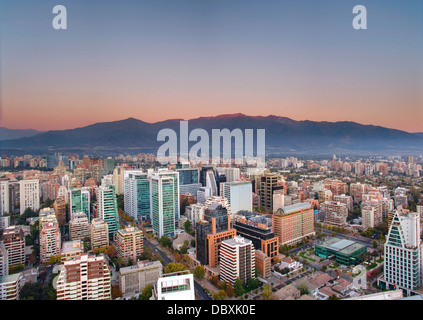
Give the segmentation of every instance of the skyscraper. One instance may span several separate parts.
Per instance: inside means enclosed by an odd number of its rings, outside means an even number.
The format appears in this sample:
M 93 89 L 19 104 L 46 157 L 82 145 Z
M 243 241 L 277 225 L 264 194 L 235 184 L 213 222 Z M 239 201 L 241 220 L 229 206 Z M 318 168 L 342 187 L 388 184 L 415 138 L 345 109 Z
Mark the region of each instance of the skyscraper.
M 218 189 L 219 187 L 217 183 L 216 174 L 214 169 L 213 166 L 209 165 L 204 165 L 206 166 L 203 166 L 200 172 L 200 183 L 201 183 L 203 187 L 209 187 L 211 190 L 211 196 L 216 196 L 220 193 Z
M 69 196 L 70 202 L 69 206 L 70 214 L 69 219 L 72 219 L 73 215 L 73 213 L 78 212 L 84 212 L 86 215 L 89 222 L 91 218 L 91 213 L 90 194 L 89 190 L 85 188 L 80 188 L 78 189 L 73 189 L 69 191 Z
M 151 216 L 153 232 L 156 235 L 160 238 L 164 235 L 173 237 L 175 229 L 175 216 L 176 218 L 175 207 L 177 202 L 179 210 L 179 195 L 175 193 L 175 187 L 177 184 L 175 177 L 155 174 L 150 177 L 151 188 L 150 190 Z
M 394 214 L 384 247 L 385 258 L 384 261 L 384 271 L 383 278 L 378 279 L 382 289 L 403 289 L 409 294 L 421 287 L 423 283 L 422 274 L 422 252 L 423 248 L 420 237 L 420 218 L 417 212 L 404 212 L 398 209 Z
M 143 173 L 140 171 L 125 171 L 124 188 L 124 211 L 136 220 L 145 220 L 150 218 L 150 181 L 147 173 Z
M 181 195 L 183 194 L 190 193 L 196 195 L 198 190 L 201 186 L 201 184 L 199 180 L 199 169 L 193 168 L 183 168 L 179 169 L 176 170 L 179 174 L 179 179 L 180 191 L 179 191 Z
M 231 213 L 237 213 L 240 211 L 252 211 L 252 186 L 251 181 L 234 181 L 232 182 L 227 182 L 223 183 L 223 197 L 227 198 L 231 207 Z
M 98 217 L 102 219 L 107 223 L 109 236 L 113 238 L 113 236 L 119 229 L 119 218 L 118 213 L 116 196 L 114 186 L 105 187 L 101 186 L 97 188 L 98 215 Z
M 236 234 L 236 230 L 231 227 L 231 220 L 230 215 L 228 215 L 227 209 L 220 204 L 216 202 L 210 205 L 204 212 L 204 221 L 198 221 L 196 225 L 196 232 L 195 236 L 196 244 L 196 256 L 198 261 L 203 265 L 208 265 L 212 267 L 216 266 L 219 262 L 220 258 L 219 253 L 220 246 L 222 241 L 228 239 L 233 238 Z

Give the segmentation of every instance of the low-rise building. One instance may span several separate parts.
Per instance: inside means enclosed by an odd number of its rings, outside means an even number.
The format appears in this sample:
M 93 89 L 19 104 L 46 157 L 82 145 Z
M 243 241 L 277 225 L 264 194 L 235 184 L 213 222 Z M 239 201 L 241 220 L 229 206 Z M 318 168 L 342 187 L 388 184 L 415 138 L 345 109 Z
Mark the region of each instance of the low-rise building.
M 138 261 L 137 264 L 131 266 L 120 268 L 119 273 L 119 286 L 120 290 L 124 296 L 128 296 L 142 293 L 143 288 L 149 285 L 153 286 L 157 284 L 158 279 L 162 276 L 162 271 L 163 267 L 160 261 L 155 261 L 151 262 L 147 260 L 142 261 Z

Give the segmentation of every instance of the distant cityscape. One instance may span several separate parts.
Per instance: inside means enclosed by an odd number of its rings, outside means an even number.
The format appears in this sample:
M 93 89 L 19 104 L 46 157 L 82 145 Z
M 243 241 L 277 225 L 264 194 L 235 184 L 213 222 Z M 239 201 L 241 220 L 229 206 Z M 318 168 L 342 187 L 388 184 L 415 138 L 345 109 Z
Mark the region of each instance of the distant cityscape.
M 45 155 L 1 156 L 0 164 L 0 300 L 309 300 L 390 300 L 423 298 L 423 249 L 421 236 L 423 204 L 423 154 L 366 157 L 334 155 L 328 158 L 267 157 L 265 169 L 240 165 L 196 165 L 188 162 L 160 165 L 153 153 L 99 157 L 74 154 L 54 153 Z

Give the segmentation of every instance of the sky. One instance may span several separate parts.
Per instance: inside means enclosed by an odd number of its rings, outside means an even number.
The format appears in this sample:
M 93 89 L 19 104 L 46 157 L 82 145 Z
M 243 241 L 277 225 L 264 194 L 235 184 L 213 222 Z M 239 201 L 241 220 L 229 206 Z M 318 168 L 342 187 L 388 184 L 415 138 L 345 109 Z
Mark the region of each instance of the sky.
M 64 0 L 58 1 L 0 0 L 0 126 L 17 129 L 59 130 L 85 126 L 96 122 L 113 121 L 132 117 L 148 122 L 177 118 L 188 119 L 232 113 L 243 113 L 249 115 L 277 115 L 299 120 L 328 121 L 352 121 L 414 132 L 423 132 L 423 4 L 420 0 L 299 0 L 293 1 L 271 0 Z M 67 30 L 54 30 L 52 8 L 59 3 L 67 8 Z M 355 30 L 352 25 L 354 5 L 363 4 L 367 10 L 367 30 Z

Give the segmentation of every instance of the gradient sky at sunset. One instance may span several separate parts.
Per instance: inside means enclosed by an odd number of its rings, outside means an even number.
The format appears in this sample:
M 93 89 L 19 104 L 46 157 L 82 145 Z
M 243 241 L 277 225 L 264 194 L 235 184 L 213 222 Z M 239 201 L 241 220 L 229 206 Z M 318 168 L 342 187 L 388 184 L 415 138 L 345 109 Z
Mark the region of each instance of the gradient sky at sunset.
M 124 0 L 64 0 L 58 1 L 0 0 L 0 62 L 1 126 L 12 128 L 31 128 L 43 130 L 75 128 L 98 122 L 118 120 L 131 117 L 150 122 L 174 118 L 191 118 L 238 112 L 250 115 L 277 115 L 299 120 L 332 121 L 352 121 L 389 127 L 412 132 L 423 131 L 423 2 L 419 0 L 396 1 L 386 0 L 298 0 L 294 1 L 270 0 Z M 57 4 L 65 5 L 68 12 L 68 30 L 54 30 L 52 26 L 52 8 Z M 359 31 L 352 29 L 353 7 L 358 4 L 366 5 L 368 14 L 368 29 Z

